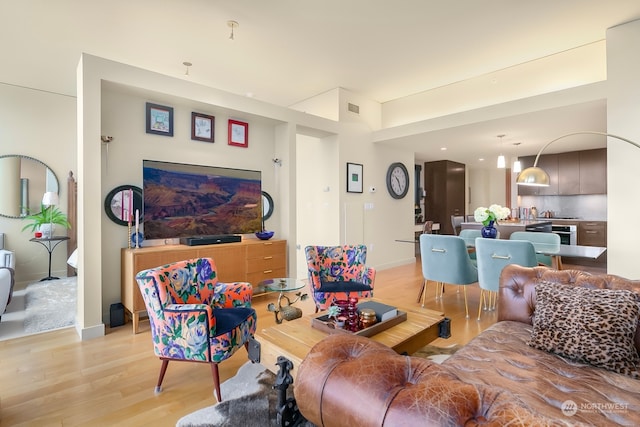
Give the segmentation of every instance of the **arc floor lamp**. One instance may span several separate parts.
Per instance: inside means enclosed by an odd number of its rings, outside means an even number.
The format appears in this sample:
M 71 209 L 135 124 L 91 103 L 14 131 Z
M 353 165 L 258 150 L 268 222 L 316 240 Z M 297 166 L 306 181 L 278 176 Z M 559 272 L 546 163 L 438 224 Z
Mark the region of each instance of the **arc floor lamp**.
M 533 166 L 525 169 L 518 175 L 516 182 L 518 185 L 533 186 L 549 186 L 550 179 L 548 173 L 537 166 L 541 154 L 549 145 L 561 139 L 575 135 L 588 134 L 592 134 L 615 138 L 626 142 L 640 149 L 640 144 L 623 137 L 609 133 L 593 131 L 580 131 L 563 135 L 550 141 L 539 150 L 535 159 Z

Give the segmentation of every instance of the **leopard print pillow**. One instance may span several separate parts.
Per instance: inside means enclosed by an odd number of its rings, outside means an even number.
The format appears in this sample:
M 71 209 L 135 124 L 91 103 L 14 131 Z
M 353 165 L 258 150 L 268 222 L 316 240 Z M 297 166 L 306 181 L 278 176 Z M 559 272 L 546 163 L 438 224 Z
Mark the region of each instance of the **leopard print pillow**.
M 592 289 L 568 285 L 542 282 L 535 285 L 536 303 L 533 322 L 533 331 L 528 344 L 533 347 L 560 355 L 584 363 L 600 367 L 636 378 L 640 378 L 639 364 L 640 358 L 634 346 L 634 335 L 638 325 L 640 308 L 635 293 L 626 290 Z

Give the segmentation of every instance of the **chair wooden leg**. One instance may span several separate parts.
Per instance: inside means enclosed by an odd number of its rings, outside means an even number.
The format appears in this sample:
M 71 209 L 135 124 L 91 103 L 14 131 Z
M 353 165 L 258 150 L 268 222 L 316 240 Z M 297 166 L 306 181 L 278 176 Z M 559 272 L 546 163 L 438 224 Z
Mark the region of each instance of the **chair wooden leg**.
M 497 307 L 498 292 L 494 292 L 496 291 L 492 292 L 493 296 L 492 304 L 491 307 L 491 311 L 495 311 Z
M 425 303 L 427 290 L 427 280 L 425 279 L 423 284 L 421 292 L 422 302 L 421 306 L 424 308 L 425 307 Z
M 423 281 L 417 300 L 417 302 L 419 302 L 423 301 L 423 295 L 425 291 L 426 285 L 427 280 L 423 280 Z M 424 308 L 424 304 L 423 302 L 423 306 Z
M 465 302 L 465 306 L 466 316 L 465 316 L 468 320 L 469 316 L 470 318 L 469 313 L 467 299 L 467 295 L 466 286 L 464 286 L 463 289 L 464 298 Z
M 160 393 L 161 391 L 161 387 L 164 377 L 165 376 L 169 361 L 169 359 L 161 359 L 162 363 L 158 380 L 155 390 L 155 393 Z
M 483 303 L 484 293 L 484 289 L 481 289 L 480 297 L 479 300 L 478 315 L 477 319 L 478 321 L 481 320 L 481 315 Z
M 218 403 L 222 402 L 219 377 L 218 364 L 212 362 L 211 364 L 211 368 L 214 384 L 215 389 L 215 393 Z

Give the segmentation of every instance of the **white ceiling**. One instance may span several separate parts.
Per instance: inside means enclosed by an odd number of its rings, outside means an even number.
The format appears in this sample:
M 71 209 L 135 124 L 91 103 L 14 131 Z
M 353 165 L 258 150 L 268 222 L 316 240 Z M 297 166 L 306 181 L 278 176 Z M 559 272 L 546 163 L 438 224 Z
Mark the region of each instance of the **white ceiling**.
M 339 87 L 382 103 L 468 80 L 604 40 L 607 28 L 640 18 L 639 0 L 450 0 L 446 1 L 424 0 L 270 0 L 92 0 L 0 0 L 0 58 L 0 82 L 75 96 L 76 67 L 82 51 L 287 107 L 326 91 Z M 572 108 L 513 117 L 504 122 L 464 126 L 438 132 L 438 145 L 450 145 L 444 158 L 467 162 L 476 161 L 482 153 L 493 155 L 497 142 L 476 138 L 479 133 L 494 135 L 495 130 L 514 129 L 504 139 L 505 152 L 512 142 L 523 142 L 517 155 L 530 154 L 538 149 L 524 141 L 536 141 L 535 131 L 543 126 L 564 133 L 564 129 L 606 130 L 605 102 L 592 102 Z M 415 143 L 403 142 L 406 147 L 435 160 L 438 147 Z M 229 20 L 240 22 L 231 41 Z M 187 77 L 184 60 L 192 63 Z

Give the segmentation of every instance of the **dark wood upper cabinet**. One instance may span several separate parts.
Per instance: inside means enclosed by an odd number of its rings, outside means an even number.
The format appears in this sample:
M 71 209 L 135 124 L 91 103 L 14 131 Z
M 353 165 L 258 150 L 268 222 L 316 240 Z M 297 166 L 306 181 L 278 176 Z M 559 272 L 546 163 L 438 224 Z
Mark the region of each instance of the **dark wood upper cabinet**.
M 580 159 L 578 154 L 573 152 L 569 152 L 567 153 L 562 153 L 558 154 L 558 195 L 573 195 L 580 194 Z
M 550 178 L 550 187 L 536 187 L 518 186 L 518 195 L 563 195 L 606 194 L 607 190 L 606 185 L 606 149 L 599 149 L 543 155 L 539 159 L 538 165 L 548 173 Z M 523 170 L 533 165 L 536 156 L 528 156 L 520 158 Z
M 580 194 L 607 194 L 607 160 L 606 149 L 596 149 L 594 150 L 579 151 L 580 167 Z

